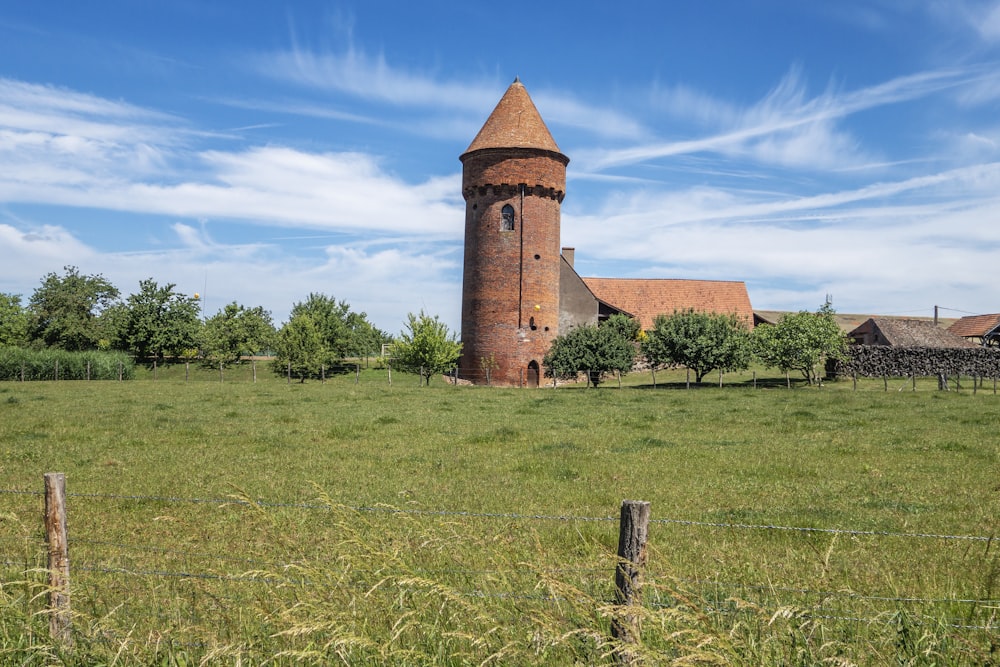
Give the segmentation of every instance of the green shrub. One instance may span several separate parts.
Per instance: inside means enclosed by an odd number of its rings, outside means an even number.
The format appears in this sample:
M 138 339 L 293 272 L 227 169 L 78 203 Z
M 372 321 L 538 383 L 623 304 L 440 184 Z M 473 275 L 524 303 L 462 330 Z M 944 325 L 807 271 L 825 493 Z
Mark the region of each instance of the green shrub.
M 0 348 L 0 380 L 16 381 L 65 380 L 104 380 L 133 379 L 135 375 L 135 361 L 126 353 L 94 351 L 73 352 L 55 349 L 31 350 L 13 347 Z

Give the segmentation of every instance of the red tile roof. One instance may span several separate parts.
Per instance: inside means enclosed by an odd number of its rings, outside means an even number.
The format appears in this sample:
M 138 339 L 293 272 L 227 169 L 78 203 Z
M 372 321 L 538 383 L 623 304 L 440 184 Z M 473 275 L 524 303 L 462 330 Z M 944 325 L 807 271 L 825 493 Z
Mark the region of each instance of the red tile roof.
M 987 314 L 985 315 L 967 316 L 961 318 L 949 327 L 948 331 L 956 335 L 964 337 L 982 337 L 998 326 L 1000 323 L 1000 314 Z
M 561 152 L 523 85 L 519 80 L 514 80 L 466 151 L 468 153 L 478 150 L 493 148 L 536 148 L 561 153 Z
M 675 311 L 693 310 L 697 311 L 727 314 L 733 313 L 742 318 L 752 327 L 753 323 L 753 312 L 745 283 L 741 281 L 729 281 L 662 279 L 582 278 L 585 284 L 598 299 L 639 319 L 641 328 L 648 330 L 652 328 L 654 318 L 660 314 L 670 315 Z

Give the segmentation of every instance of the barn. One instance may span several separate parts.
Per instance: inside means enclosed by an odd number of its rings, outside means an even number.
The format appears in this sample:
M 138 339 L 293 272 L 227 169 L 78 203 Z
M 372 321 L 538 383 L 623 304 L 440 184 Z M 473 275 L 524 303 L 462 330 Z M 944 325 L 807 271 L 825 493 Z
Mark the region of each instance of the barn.
M 872 317 L 848 333 L 848 336 L 855 344 L 913 348 L 975 348 L 976 344 L 966 339 L 938 326 L 929 320 Z
M 979 345 L 995 347 L 1000 346 L 1000 314 L 986 314 L 962 317 L 947 329 L 954 334 Z

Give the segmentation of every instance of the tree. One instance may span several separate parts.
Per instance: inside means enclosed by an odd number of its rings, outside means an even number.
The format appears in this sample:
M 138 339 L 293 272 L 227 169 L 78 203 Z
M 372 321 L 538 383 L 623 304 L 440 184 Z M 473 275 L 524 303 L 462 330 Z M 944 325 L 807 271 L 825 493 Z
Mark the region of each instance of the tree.
M 319 293 L 310 293 L 304 302 L 295 303 L 291 309 L 289 321 L 301 315 L 307 315 L 314 323 L 322 340 L 329 357 L 326 361 L 339 361 L 347 355 L 352 343 L 352 332 L 348 324 L 348 319 L 351 314 L 349 304 L 345 301 L 337 302 L 335 298 Z
M 455 335 L 449 332 L 447 325 L 440 321 L 437 315 L 431 317 L 422 311 L 417 315 L 409 313 L 406 329 L 400 333 L 393 346 L 392 359 L 395 367 L 403 371 L 418 372 L 428 385 L 432 375 L 445 372 L 453 368 L 460 357 L 462 344 L 455 339 Z
M 587 373 L 588 382 L 596 388 L 607 372 L 616 371 L 626 373 L 632 368 L 636 352 L 633 340 L 625 337 L 621 322 L 614 322 L 609 325 L 583 325 L 575 328 L 555 339 L 543 360 L 543 364 L 548 370 L 548 374 L 560 378 L 574 378 L 581 372 Z
M 28 343 L 28 313 L 21 303 L 21 296 L 7 293 L 0 293 L 0 347 L 22 347 Z
M 117 337 L 121 347 L 130 351 L 138 358 L 177 356 L 184 350 L 194 348 L 201 325 L 197 299 L 175 292 L 173 283 L 160 287 L 153 279 L 140 280 L 140 291 L 128 297 L 121 313 Z
M 801 311 L 784 315 L 776 325 L 762 324 L 755 329 L 753 338 L 756 357 L 767 367 L 776 367 L 785 372 L 799 370 L 811 385 L 816 381 L 816 367 L 826 358 L 841 358 L 846 352 L 847 339 L 834 318 L 835 313 L 828 303 L 815 312 Z
M 206 321 L 201 333 L 201 342 L 202 353 L 207 359 L 225 364 L 238 362 L 242 355 L 258 353 L 265 350 L 271 345 L 275 332 L 270 313 L 259 306 L 249 309 L 233 301 Z
M 280 372 L 289 369 L 304 383 L 307 376 L 317 370 L 325 361 L 328 352 L 319 328 L 310 315 L 300 313 L 291 318 L 279 331 L 276 337 L 276 350 L 275 371 Z
M 347 351 L 349 355 L 365 358 L 367 364 L 368 356 L 376 356 L 381 353 L 382 345 L 391 341 L 391 336 L 376 327 L 368 321 L 365 313 L 358 313 L 352 312 L 348 314 L 347 325 L 350 332 L 350 346 Z
M 101 275 L 89 276 L 81 275 L 77 267 L 65 266 L 63 277 L 51 272 L 43 278 L 41 286 L 35 291 L 30 300 L 29 338 L 48 346 L 74 351 L 98 348 L 101 340 L 110 336 L 100 316 L 119 298 L 119 291 Z
M 614 329 L 621 338 L 627 341 L 634 342 L 639 340 L 641 328 L 639 321 L 632 317 L 622 314 L 614 314 L 600 324 L 601 326 Z
M 647 332 L 642 344 L 642 351 L 648 362 L 655 368 L 673 364 L 685 366 L 695 373 L 696 382 L 700 382 L 707 373 L 713 370 L 733 371 L 748 368 L 751 356 L 750 334 L 744 321 L 733 314 L 698 312 L 690 310 L 676 312 L 669 316 L 662 314 L 655 317 L 653 328 Z

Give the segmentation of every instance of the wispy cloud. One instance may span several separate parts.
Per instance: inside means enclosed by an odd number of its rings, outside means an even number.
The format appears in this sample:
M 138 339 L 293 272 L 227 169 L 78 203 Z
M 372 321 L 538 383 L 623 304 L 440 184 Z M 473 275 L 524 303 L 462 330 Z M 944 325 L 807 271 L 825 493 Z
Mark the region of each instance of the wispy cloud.
M 477 112 L 495 101 L 495 85 L 464 82 L 443 82 L 419 72 L 407 72 L 390 65 L 383 55 L 371 56 L 360 50 L 351 47 L 341 53 L 318 53 L 298 48 L 266 54 L 252 59 L 258 72 L 275 79 L 323 91 L 345 93 L 356 98 L 395 105 L 436 108 L 445 107 Z
M 444 80 L 431 74 L 406 70 L 388 62 L 384 54 L 372 55 L 351 46 L 339 53 L 309 51 L 298 47 L 255 57 L 252 61 L 257 72 L 274 79 L 323 92 L 343 94 L 358 99 L 399 108 L 420 109 L 439 115 L 445 110 L 478 119 L 479 124 L 485 119 L 484 110 L 490 110 L 507 84 L 496 79 Z M 644 133 L 642 126 L 636 119 L 612 109 L 590 105 L 567 93 L 549 89 L 532 89 L 532 96 L 548 123 L 576 128 L 593 135 L 609 137 L 636 138 Z M 317 110 L 314 105 L 300 105 L 300 110 L 311 115 Z M 288 110 L 296 109 L 296 105 L 289 105 Z
M 793 196 L 701 186 L 657 194 L 649 190 L 617 197 L 592 214 L 565 216 L 564 243 L 577 247 L 577 265 L 605 266 L 603 275 L 747 280 L 755 306 L 769 308 L 798 308 L 818 305 L 826 292 L 840 295 L 838 307 L 888 313 L 913 307 L 929 308 L 934 303 L 995 303 L 991 279 L 969 280 L 968 266 L 992 266 L 991 258 L 1000 248 L 1000 230 L 991 222 L 1000 206 L 1000 163 L 994 162 L 809 196 Z M 804 301 L 812 285 L 815 303 Z
M 59 87 L 28 83 L 0 77 L 0 126 L 28 131 L 39 131 L 53 134 L 74 135 L 93 140 L 111 141 L 123 139 L 131 141 L 146 140 L 162 140 L 165 136 L 159 127 L 178 122 L 176 117 L 118 101 L 114 101 Z
M 978 23 L 979 31 L 984 40 L 995 43 L 1000 41 L 1000 3 L 997 3 L 985 10 L 982 21 Z
M 962 23 L 962 28 L 969 30 L 976 35 L 985 43 L 989 45 L 1000 43 L 1000 3 L 995 0 L 978 1 L 974 0 L 959 0 L 953 3 L 933 3 L 928 7 L 934 16 L 946 21 Z
M 449 178 L 433 177 L 422 183 L 408 183 L 384 171 L 375 156 L 359 153 L 312 153 L 279 146 L 257 146 L 234 151 L 189 149 L 190 132 L 176 118 L 120 102 L 114 102 L 77 92 L 0 79 L 0 201 L 70 206 L 219 220 L 244 220 L 270 225 L 394 234 L 423 234 L 436 238 L 459 238 L 462 217 L 457 173 Z
M 937 70 L 896 78 L 877 85 L 845 93 L 829 89 L 814 97 L 808 97 L 799 68 L 794 68 L 771 92 L 755 105 L 738 113 L 723 103 L 713 103 L 708 96 L 694 94 L 686 88 L 678 89 L 680 96 L 674 103 L 660 101 L 674 112 L 700 116 L 708 109 L 709 115 L 732 125 L 716 134 L 698 139 L 643 144 L 627 148 L 592 152 L 579 158 L 586 169 L 600 170 L 685 154 L 711 152 L 729 155 L 751 156 L 760 161 L 783 166 L 801 167 L 811 165 L 822 168 L 840 167 L 869 159 L 846 131 L 836 129 L 835 122 L 853 113 L 922 97 L 968 80 L 969 76 L 961 70 Z M 825 156 L 819 163 L 815 156 Z

